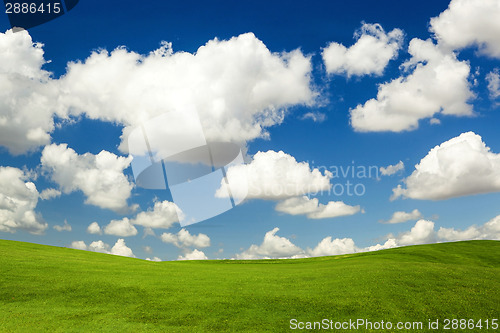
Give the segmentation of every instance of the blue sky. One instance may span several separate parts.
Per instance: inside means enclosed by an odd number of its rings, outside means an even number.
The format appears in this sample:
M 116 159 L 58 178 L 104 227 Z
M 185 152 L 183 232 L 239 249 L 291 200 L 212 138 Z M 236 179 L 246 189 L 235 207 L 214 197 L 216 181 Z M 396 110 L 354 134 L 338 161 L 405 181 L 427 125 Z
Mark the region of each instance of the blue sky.
M 246 258 L 295 257 L 349 253 L 403 245 L 467 239 L 500 239 L 500 178 L 499 93 L 500 25 L 480 14 L 499 15 L 500 9 L 496 1 L 472 1 L 464 8 L 459 0 L 447 1 L 402 1 L 224 2 L 111 2 L 83 1 L 62 17 L 12 36 L 7 15 L 0 15 L 0 46 L 2 93 L 0 133 L 0 238 L 168 260 L 183 258 Z M 207 139 L 227 138 L 244 148 L 249 185 L 262 189 L 263 180 L 279 189 L 295 181 L 302 190 L 273 196 L 250 194 L 245 202 L 220 215 L 183 228 L 169 215 L 175 202 L 168 191 L 136 187 L 123 133 L 137 125 L 137 118 L 154 118 L 159 112 L 143 113 L 138 107 L 154 109 L 176 104 L 176 91 L 194 94 Z M 379 170 L 373 177 L 336 177 L 326 172 L 351 167 Z M 122 51 L 104 57 L 107 64 L 95 70 L 87 57 L 104 49 L 110 52 L 122 46 Z M 156 61 L 149 53 L 160 48 L 162 41 L 171 42 L 172 53 Z M 338 194 L 336 183 L 344 188 L 347 181 L 363 190 L 362 195 Z M 114 171 L 108 175 L 95 161 L 102 150 L 110 155 L 102 156 Z M 405 166 L 385 176 L 379 169 L 399 164 Z M 229 180 L 240 185 L 241 173 L 228 171 Z M 41 197 L 46 188 L 58 192 L 53 198 Z M 90 233 L 87 227 L 96 221 L 102 231 Z M 399 198 L 390 198 L 398 184 L 403 189 Z M 55 230 L 66 220 L 72 230 Z M 129 59 L 133 53 L 144 56 L 138 63 Z M 135 97 L 125 89 L 145 90 Z M 120 228 L 104 230 L 114 220 Z M 147 224 L 158 217 L 160 228 Z M 239 131 L 230 126 L 232 121 L 243 126 Z M 287 53 L 296 50 L 294 64 Z M 258 133 L 248 129 L 257 123 Z M 28 38 L 44 46 L 33 46 Z M 295 176 L 279 177 L 288 171 Z M 72 156 L 70 163 L 62 156 Z

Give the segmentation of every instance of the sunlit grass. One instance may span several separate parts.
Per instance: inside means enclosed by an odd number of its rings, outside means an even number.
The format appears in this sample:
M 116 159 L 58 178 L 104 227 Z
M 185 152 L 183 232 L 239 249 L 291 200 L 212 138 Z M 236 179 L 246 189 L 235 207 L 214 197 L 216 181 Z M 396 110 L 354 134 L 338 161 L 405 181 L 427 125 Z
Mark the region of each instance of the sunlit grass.
M 427 323 L 429 319 L 460 318 L 485 319 L 498 318 L 500 307 L 500 241 L 474 241 L 414 246 L 353 255 L 291 260 L 238 261 L 153 262 L 96 253 L 10 241 L 0 241 L 0 331 L 34 332 L 106 331 L 123 332 L 152 331 L 170 332 L 185 331 L 287 331 L 292 318 L 302 321 L 319 321 L 326 318 L 336 321 L 363 318 L 374 321 L 421 321 Z

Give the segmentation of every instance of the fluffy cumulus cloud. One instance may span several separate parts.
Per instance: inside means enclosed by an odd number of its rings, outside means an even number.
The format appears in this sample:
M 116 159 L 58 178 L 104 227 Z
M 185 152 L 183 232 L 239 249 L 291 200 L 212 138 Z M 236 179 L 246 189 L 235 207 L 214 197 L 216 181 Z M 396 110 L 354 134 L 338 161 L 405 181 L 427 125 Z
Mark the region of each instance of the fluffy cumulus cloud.
M 173 203 L 165 200 L 166 201 L 156 201 L 153 208 L 143 212 L 138 213 L 134 218 L 130 218 L 125 217 L 119 220 L 112 220 L 108 225 L 104 227 L 104 233 L 122 237 L 135 236 L 138 232 L 134 225 L 139 225 L 145 227 L 145 235 L 155 235 L 153 229 L 156 228 L 167 229 L 171 227 L 174 223 L 178 222 L 178 216 L 183 217 L 182 211 Z M 90 225 L 88 230 L 91 228 L 96 231 L 100 231 L 99 225 L 95 222 Z
M 97 241 L 93 241 L 88 247 L 89 252 L 90 251 L 104 253 L 110 253 L 109 250 L 110 250 L 110 246 L 101 240 Z
M 311 169 L 307 162 L 297 162 L 294 157 L 281 151 L 277 152 L 273 151 L 259 152 L 253 156 L 253 160 L 249 164 L 232 166 L 227 169 L 227 177 L 232 195 L 238 198 L 250 198 L 276 200 L 288 198 L 310 193 L 314 193 L 329 190 L 331 186 L 330 181 L 332 174 L 328 171 L 322 173 L 317 169 Z M 229 192 L 224 187 L 226 183 L 223 181 L 221 185 L 222 187 L 217 191 L 216 196 L 226 196 Z
M 250 32 L 227 40 L 214 39 L 198 49 L 196 53 L 174 52 L 170 43 L 166 43 L 148 55 L 142 55 L 119 48 L 110 53 L 103 50 L 94 52 L 83 62 L 70 63 L 65 77 L 60 82 L 62 88 L 61 103 L 76 113 L 83 113 L 91 118 L 117 122 L 129 127 L 138 126 L 144 121 L 170 110 L 183 110 L 188 104 L 196 109 L 207 139 L 241 142 L 259 137 L 267 136 L 266 127 L 281 123 L 287 108 L 294 105 L 313 103 L 315 94 L 311 88 L 310 76 L 311 68 L 310 58 L 305 56 L 298 50 L 287 53 L 273 53 Z
M 385 176 L 389 176 L 393 175 L 402 170 L 404 170 L 404 163 L 401 161 L 398 162 L 398 163 L 394 165 L 390 165 L 386 167 L 380 167 L 380 173 Z
M 313 104 L 316 95 L 311 86 L 311 64 L 310 57 L 303 55 L 300 50 L 278 53 L 271 52 L 263 42 L 250 33 L 226 40 L 213 39 L 193 53 L 174 52 L 170 43 L 164 42 L 160 48 L 144 56 L 121 47 L 111 52 L 101 50 L 94 52 L 83 62 L 78 61 L 69 63 L 67 73 L 59 79 L 50 79 L 51 73 L 43 70 L 44 61 L 42 45 L 33 42 L 27 31 L 15 33 L 9 32 L 0 34 L 0 146 L 6 147 L 11 153 L 20 154 L 50 143 L 50 134 L 54 129 L 54 115 L 64 118 L 74 115 L 84 115 L 90 118 L 118 123 L 127 127 L 124 131 L 124 140 L 131 128 L 139 125 L 144 121 L 171 110 L 183 110 L 188 106 L 197 110 L 206 137 L 210 140 L 226 140 L 237 142 L 268 136 L 266 128 L 281 123 L 288 107 L 296 105 Z M 121 147 L 126 153 L 127 145 L 125 139 Z
M 111 249 L 110 253 L 114 255 L 124 256 L 129 257 L 135 257 L 132 250 L 128 247 L 127 247 L 125 242 L 124 239 L 118 239 L 114 246 Z
M 280 228 L 275 228 L 265 234 L 263 242 L 259 245 L 251 245 L 249 249 L 241 253 L 236 255 L 235 259 L 255 259 L 278 258 L 289 258 L 304 255 L 304 251 L 295 245 L 287 238 L 276 235 Z
M 39 194 L 34 183 L 30 181 L 28 175 L 23 171 L 19 169 L 11 167 L 0 167 L 0 232 L 8 232 L 13 233 L 20 229 L 27 231 L 33 234 L 41 234 L 47 229 L 48 225 L 43 220 L 40 214 L 35 211 L 38 202 Z
M 118 239 L 114 246 L 110 248 L 110 245 L 105 243 L 101 240 L 92 242 L 88 247 L 84 241 L 73 241 L 70 246 L 72 248 L 82 250 L 97 252 L 135 258 L 135 256 L 130 248 L 126 246 L 124 239 Z
M 351 238 L 334 239 L 330 236 L 320 241 L 317 246 L 313 249 L 308 249 L 307 254 L 312 257 L 338 255 L 353 253 L 360 251 L 356 246 L 354 242 Z
M 403 66 L 408 73 L 387 83 L 379 85 L 377 97 L 369 100 L 363 105 L 359 105 L 350 111 L 352 127 L 357 131 L 365 132 L 376 131 L 387 131 L 398 132 L 417 129 L 420 119 L 431 118 L 437 114 L 460 116 L 473 116 L 472 106 L 467 102 L 474 97 L 470 89 L 468 78 L 470 71 L 470 65 L 465 61 L 459 61 L 454 53 L 444 50 L 430 40 L 412 39 L 408 50 L 412 57 Z
M 431 243 L 437 241 L 434 229 L 434 222 L 422 219 L 416 222 L 416 224 L 412 227 L 410 231 L 403 233 L 396 238 L 396 244 L 399 246 L 410 245 Z
M 394 238 L 389 238 L 382 244 L 378 244 L 365 248 L 363 252 L 377 251 L 380 250 L 392 248 L 397 247 L 399 246 Z
M 132 224 L 139 225 L 149 228 L 161 228 L 166 229 L 170 228 L 173 224 L 183 219 L 183 215 L 181 210 L 172 202 L 166 201 L 159 201 L 155 202 L 153 208 L 143 212 L 138 213 L 135 218 L 130 221 Z
M 293 258 L 302 258 L 314 256 L 323 256 L 344 254 L 358 252 L 363 250 L 357 247 L 352 239 L 348 238 L 338 239 L 333 239 L 329 236 L 320 241 L 314 249 L 309 248 L 304 250 L 294 244 L 287 238 L 276 235 L 280 228 L 275 228 L 265 234 L 263 242 L 259 245 L 253 244 L 246 250 L 236 255 L 234 259 L 244 260 L 251 259 Z
M 183 255 L 180 255 L 177 260 L 206 260 L 208 259 L 204 252 L 196 249 L 194 249 L 194 250 Z
M 483 240 L 487 239 L 494 240 L 500 240 L 500 216 L 498 216 L 480 226 L 473 225 L 463 230 L 452 228 L 447 228 L 441 227 L 436 231 L 434 222 L 426 220 L 420 220 L 412 227 L 410 231 L 404 232 L 396 236 L 392 235 L 387 235 L 387 241 L 383 244 L 378 244 L 364 249 L 370 251 L 402 246 L 433 243 L 438 242 L 473 240 Z
M 435 35 L 438 41 L 444 45 L 453 49 L 460 49 L 474 45 L 479 47 L 480 52 L 491 57 L 500 58 L 500 19 L 500 3 L 496 0 L 452 0 L 449 5 L 448 9 L 441 13 L 438 17 L 431 19 L 431 30 Z
M 57 89 L 50 78 L 50 73 L 41 68 L 45 63 L 42 44 L 33 42 L 28 32 L 24 31 L 14 33 L 10 30 L 5 33 L 0 33 L 0 146 L 7 148 L 11 154 L 21 154 L 35 149 L 50 142 L 50 133 L 54 128 L 53 115 L 56 111 L 57 99 Z
M 87 233 L 92 234 L 102 234 L 102 232 L 101 228 L 97 222 L 92 222 L 87 228 Z
M 87 250 L 88 248 L 84 241 L 73 241 L 70 246 L 71 248 L 81 250 Z
M 439 242 L 470 240 L 500 240 L 500 215 L 479 226 L 473 225 L 464 230 L 452 228 L 446 228 L 440 227 L 437 231 L 435 228 L 435 222 L 422 219 L 417 221 L 413 227 L 409 230 L 396 235 L 391 234 L 387 235 L 384 243 L 361 248 L 356 245 L 353 239 L 349 238 L 334 238 L 330 236 L 323 238 L 313 249 L 309 248 L 304 250 L 294 244 L 287 238 L 275 235 L 280 229 L 275 227 L 272 231 L 267 232 L 261 245 L 252 245 L 246 250 L 241 253 L 235 255 L 234 259 L 258 259 L 281 258 L 299 258 L 337 255 L 361 252 L 375 251 L 403 246 L 434 243 Z
M 496 68 L 491 72 L 489 72 L 486 76 L 486 78 L 488 85 L 487 85 L 489 92 L 490 99 L 495 100 L 499 98 L 500 96 L 500 73 L 498 68 Z
M 160 237 L 162 241 L 166 243 L 170 243 L 180 248 L 191 247 L 202 248 L 210 246 L 210 238 L 206 234 L 200 233 L 197 235 L 191 235 L 188 230 L 182 228 L 177 234 L 169 233 L 163 233 Z
M 97 155 L 87 153 L 80 155 L 70 148 L 65 144 L 52 144 L 45 147 L 42 152 L 41 162 L 43 170 L 48 173 L 52 181 L 59 185 L 62 192 L 69 193 L 79 190 L 87 197 L 85 203 L 119 212 L 123 212 L 128 211 L 127 200 L 130 196 L 133 185 L 122 172 L 130 165 L 131 157 L 122 157 L 103 150 Z
M 392 200 L 401 197 L 417 199 L 442 200 L 462 196 L 500 191 L 500 154 L 493 153 L 482 140 L 481 136 L 471 132 L 466 132 L 431 149 L 427 155 L 416 166 L 412 174 L 404 180 L 405 187 L 400 185 L 393 189 Z
M 471 226 L 464 230 L 457 230 L 453 228 L 445 228 L 441 227 L 437 232 L 437 237 L 444 240 L 449 241 L 471 240 L 490 239 L 496 240 L 500 240 L 500 215 L 480 226 Z
M 364 23 L 359 31 L 355 32 L 356 43 L 348 48 L 341 44 L 333 42 L 328 45 L 322 52 L 322 56 L 328 73 L 333 74 L 345 74 L 349 77 L 355 75 L 359 76 L 372 74 L 381 75 L 390 60 L 396 58 L 403 41 L 403 32 L 399 29 L 395 29 L 388 33 L 386 33 L 380 24 L 368 24 Z
M 317 198 L 308 198 L 306 195 L 301 197 L 295 197 L 284 200 L 278 203 L 275 208 L 277 211 L 293 215 L 305 215 L 311 219 L 317 219 L 332 218 L 353 215 L 361 211 L 360 205 L 354 206 L 350 206 L 341 201 L 331 201 L 326 204 L 321 204 Z
M 122 237 L 135 236 L 138 232 L 136 228 L 133 225 L 127 217 L 124 218 L 120 220 L 113 220 L 105 227 L 104 228 L 104 233 L 110 235 L 114 235 Z
M 150 258 L 149 257 L 144 260 L 156 262 L 160 262 L 162 261 L 161 258 L 154 256 L 156 257 Z
M 407 222 L 407 221 L 420 219 L 422 216 L 421 212 L 417 209 L 414 209 L 414 210 L 410 212 L 398 211 L 394 212 L 392 216 L 389 220 L 385 221 L 381 221 L 381 223 L 394 224 Z
M 64 220 L 64 221 L 63 225 L 54 225 L 53 227 L 56 231 L 60 232 L 65 231 L 72 231 L 72 229 L 71 225 L 68 224 L 67 220 Z

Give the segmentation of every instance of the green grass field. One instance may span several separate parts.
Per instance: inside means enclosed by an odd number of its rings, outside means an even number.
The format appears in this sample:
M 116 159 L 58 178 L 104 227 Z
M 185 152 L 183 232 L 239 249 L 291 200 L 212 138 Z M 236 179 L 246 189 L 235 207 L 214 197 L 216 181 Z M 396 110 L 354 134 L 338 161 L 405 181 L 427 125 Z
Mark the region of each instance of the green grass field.
M 161 332 L 254 331 L 288 331 L 292 317 L 300 321 L 319 321 L 326 318 L 336 321 L 356 320 L 362 318 L 372 321 L 422 321 L 427 325 L 429 319 L 461 318 L 480 320 L 499 318 L 500 302 L 500 241 L 473 241 L 414 246 L 368 253 L 295 260 L 165 262 L 154 262 L 63 248 L 0 240 L 0 332 L 34 332 L 39 331 L 62 332 L 80 331 L 93 332 L 111 331 L 116 332 L 156 331 Z

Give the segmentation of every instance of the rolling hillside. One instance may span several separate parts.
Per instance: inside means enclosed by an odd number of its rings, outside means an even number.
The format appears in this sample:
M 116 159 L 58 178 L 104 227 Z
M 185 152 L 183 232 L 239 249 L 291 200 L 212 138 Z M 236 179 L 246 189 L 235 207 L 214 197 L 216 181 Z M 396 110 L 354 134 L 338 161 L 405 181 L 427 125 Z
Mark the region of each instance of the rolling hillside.
M 0 240 L 0 332 L 49 331 L 53 332 L 96 331 L 136 332 L 141 331 L 178 332 L 235 331 L 288 331 L 293 318 L 303 322 L 327 319 L 340 322 L 362 318 L 372 321 L 410 322 L 421 321 L 427 326 L 428 320 L 461 318 L 479 320 L 500 318 L 500 241 L 473 241 L 414 246 L 368 253 L 296 260 L 163 262 L 154 262 L 63 248 Z

